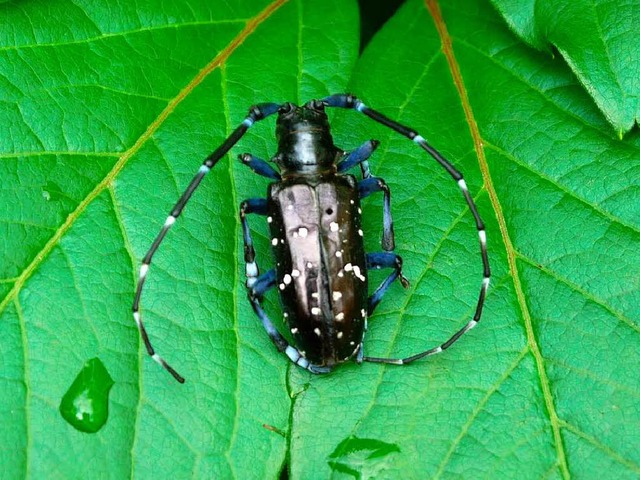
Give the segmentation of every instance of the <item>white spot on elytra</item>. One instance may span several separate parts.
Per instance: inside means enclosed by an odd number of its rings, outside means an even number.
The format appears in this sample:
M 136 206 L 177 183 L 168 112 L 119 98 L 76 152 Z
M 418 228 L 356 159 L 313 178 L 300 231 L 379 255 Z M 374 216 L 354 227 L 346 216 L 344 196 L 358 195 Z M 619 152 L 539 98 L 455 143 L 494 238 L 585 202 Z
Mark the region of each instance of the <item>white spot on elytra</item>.
M 357 210 L 360 215 L 362 212 L 362 210 L 359 206 Z
M 342 293 L 338 291 L 334 291 L 332 295 L 333 300 L 336 301 L 342 298 Z
M 315 328 L 314 331 L 315 334 L 320 337 L 321 336 L 321 332 L 319 328 Z
M 320 308 L 316 307 L 312 307 L 311 312 L 314 315 L 319 315 L 321 312 Z
M 278 239 L 277 238 L 273 238 L 271 242 L 272 245 L 275 246 L 277 245 L 278 241 Z
M 312 298 L 318 299 L 319 298 L 319 294 L 318 292 L 314 292 L 311 294 Z
M 354 205 L 353 204 L 355 203 L 353 199 L 351 199 L 350 202 L 350 204 Z
M 312 268 L 313 266 L 314 265 L 310 262 L 307 262 L 307 268 Z
M 285 285 L 284 283 L 280 283 L 279 286 L 280 290 L 284 290 L 285 289 Z
M 360 269 L 358 266 L 353 266 L 353 269 L 354 275 L 362 281 L 366 281 L 366 278 L 361 274 Z
M 297 232 L 300 237 L 305 238 L 308 234 L 308 229 L 305 227 L 300 227 Z
M 287 285 L 291 283 L 292 279 L 291 275 L 287 274 L 285 274 L 283 278 L 283 283 Z
M 268 216 L 267 218 L 267 222 L 270 223 L 272 223 L 273 219 L 271 216 Z
M 292 334 L 296 334 L 298 332 L 298 328 L 291 328 L 291 330 L 290 330 Z
M 360 229 L 358 229 L 358 233 L 360 237 L 361 236 L 362 238 L 363 234 L 363 231 Z
M 337 320 L 338 321 L 342 321 L 344 318 L 344 314 L 345 313 L 341 312 L 339 313 L 335 316 L 336 321 Z
M 291 204 L 287 206 L 287 210 L 292 210 L 294 209 L 293 204 L 292 206 Z
M 300 275 L 300 271 L 296 269 L 292 269 L 291 276 L 295 278 L 299 277 Z
M 347 263 L 344 268 L 344 270 L 348 272 L 352 270 L 353 268 L 352 264 L 351 263 Z
M 337 275 L 339 275 L 337 276 L 341 278 L 345 275 L 344 274 L 342 270 L 340 270 Z
M 285 317 L 283 318 L 288 318 L 289 314 L 286 312 L 284 312 L 283 316 Z
M 343 333 L 344 332 L 340 331 L 338 332 L 337 333 L 337 338 L 340 339 L 343 337 Z
M 337 251 L 335 255 L 336 255 L 336 257 L 340 258 L 342 256 L 342 252 L 341 251 Z
M 362 317 L 366 317 L 366 313 L 365 309 L 361 309 L 361 313 Z
M 335 222 L 331 222 L 330 225 L 330 229 L 333 233 L 334 232 L 338 231 L 339 227 L 339 225 Z

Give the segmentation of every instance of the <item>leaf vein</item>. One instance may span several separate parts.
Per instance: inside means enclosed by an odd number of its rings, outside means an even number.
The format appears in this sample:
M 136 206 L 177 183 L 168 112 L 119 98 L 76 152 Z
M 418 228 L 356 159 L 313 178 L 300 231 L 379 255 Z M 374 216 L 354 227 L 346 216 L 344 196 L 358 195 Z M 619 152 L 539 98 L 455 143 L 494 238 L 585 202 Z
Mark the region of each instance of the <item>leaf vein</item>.
M 499 388 L 512 374 L 529 351 L 528 346 L 525 346 L 519 353 L 510 366 L 503 372 L 502 376 L 498 378 L 494 384 L 488 388 L 485 394 L 477 404 L 462 427 L 458 435 L 451 444 L 449 449 L 443 458 L 433 478 L 437 479 L 442 476 L 447 465 L 451 459 L 457 447 L 469 431 L 472 425 L 485 406 L 493 395 Z
M 591 436 L 584 432 L 574 425 L 562 420 L 561 421 L 561 426 L 605 453 L 611 458 L 633 470 L 636 474 L 640 474 L 640 466 L 637 464 L 623 457 L 612 449 L 598 441 L 596 438 Z
M 13 45 L 0 47 L 0 52 L 5 51 L 13 51 L 25 49 L 34 49 L 44 47 L 56 48 L 62 46 L 86 44 L 115 37 L 122 37 L 154 31 L 159 31 L 167 29 L 175 29 L 183 27 L 196 26 L 209 26 L 223 24 L 248 23 L 252 19 L 230 19 L 226 20 L 207 21 L 197 22 L 187 22 L 149 27 L 119 32 L 108 33 L 104 33 L 98 36 L 88 38 L 55 43 L 39 43 L 33 44 Z
M 605 217 L 612 222 L 619 224 L 632 230 L 637 233 L 640 233 L 640 227 L 633 225 L 611 213 L 601 208 L 601 207 L 572 191 L 554 179 L 518 159 L 510 153 L 495 145 L 484 140 L 484 146 L 489 148 L 506 157 L 514 163 L 552 184 L 568 196 L 575 199 L 591 208 L 598 213 Z M 613 195 L 620 193 L 616 192 Z
M 452 41 L 441 13 L 437 0 L 425 0 L 425 6 L 432 16 L 441 39 L 443 50 L 451 71 L 455 86 L 458 91 L 474 144 L 484 182 L 496 215 L 507 255 L 508 264 L 513 280 L 517 298 L 525 325 L 528 344 L 534 357 L 552 430 L 559 465 L 564 478 L 570 478 L 565 451 L 560 432 L 559 420 L 551 391 L 551 385 L 544 366 L 544 359 L 539 348 L 533 329 L 530 313 L 528 308 L 515 259 L 516 252 L 511 240 L 500 201 L 495 190 L 487 161 L 484 152 L 483 141 L 470 104 L 459 67 L 453 51 Z

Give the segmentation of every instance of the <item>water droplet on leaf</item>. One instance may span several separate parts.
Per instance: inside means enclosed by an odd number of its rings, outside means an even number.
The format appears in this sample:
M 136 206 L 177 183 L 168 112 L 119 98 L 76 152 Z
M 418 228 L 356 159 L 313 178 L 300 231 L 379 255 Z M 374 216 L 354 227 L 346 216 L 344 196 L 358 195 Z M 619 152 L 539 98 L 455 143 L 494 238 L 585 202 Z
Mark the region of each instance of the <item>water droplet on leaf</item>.
M 376 439 L 360 438 L 352 436 L 343 440 L 330 455 L 328 463 L 332 470 L 352 476 L 356 479 L 373 478 L 379 477 L 381 472 L 388 466 L 385 456 L 395 452 L 401 452 L 397 444 L 389 443 Z
M 106 422 L 108 415 L 108 400 L 109 392 L 114 383 L 103 363 L 97 357 L 87 361 L 61 400 L 59 410 L 63 418 L 76 429 L 88 433 L 94 433 L 101 429 Z

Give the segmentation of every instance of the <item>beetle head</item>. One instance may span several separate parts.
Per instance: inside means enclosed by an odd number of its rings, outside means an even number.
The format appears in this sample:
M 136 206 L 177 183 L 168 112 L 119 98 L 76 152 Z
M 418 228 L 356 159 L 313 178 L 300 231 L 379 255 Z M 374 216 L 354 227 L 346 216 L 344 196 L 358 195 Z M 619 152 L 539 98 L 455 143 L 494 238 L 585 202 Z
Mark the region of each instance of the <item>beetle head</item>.
M 313 100 L 302 106 L 297 106 L 291 103 L 283 104 L 279 111 L 276 127 L 276 134 L 278 141 L 278 152 L 274 159 L 278 165 L 283 175 L 302 173 L 321 173 L 329 171 L 335 171 L 335 162 L 338 150 L 333 143 L 328 118 L 324 110 L 324 102 L 317 100 Z

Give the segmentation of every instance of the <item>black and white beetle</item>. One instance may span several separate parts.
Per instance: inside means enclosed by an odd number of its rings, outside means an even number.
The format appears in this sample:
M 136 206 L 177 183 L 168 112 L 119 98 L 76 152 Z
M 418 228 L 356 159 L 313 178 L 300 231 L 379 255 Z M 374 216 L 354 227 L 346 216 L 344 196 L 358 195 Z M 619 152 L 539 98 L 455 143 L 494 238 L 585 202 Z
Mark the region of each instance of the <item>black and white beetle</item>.
M 462 175 L 415 131 L 388 118 L 350 94 L 337 94 L 303 105 L 267 103 L 252 106 L 246 118 L 216 150 L 208 156 L 176 204 L 143 260 L 133 306 L 133 315 L 149 354 L 180 382 L 185 381 L 153 348 L 141 319 L 139 308 L 142 290 L 153 255 L 205 175 L 240 139 L 254 123 L 277 113 L 278 150 L 273 160 L 279 168 L 279 173 L 264 161 L 249 154 L 239 155 L 242 162 L 258 174 L 274 180 L 270 185 L 267 199 L 257 198 L 243 201 L 240 207 L 249 301 L 276 347 L 294 363 L 314 373 L 327 373 L 336 365 L 354 357 L 358 363 L 365 361 L 403 365 L 447 349 L 480 321 L 490 276 L 485 229 Z M 483 268 L 483 277 L 474 318 L 441 345 L 403 359 L 364 357 L 363 340 L 367 327 L 367 320 L 392 282 L 399 279 L 406 288 L 409 284 L 402 272 L 402 258 L 392 252 L 395 247 L 389 188 L 381 178 L 371 176 L 367 160 L 379 143 L 369 140 L 349 154 L 334 146 L 325 107 L 337 107 L 354 109 L 409 138 L 430 154 L 457 182 L 474 218 L 479 236 Z M 360 199 L 379 191 L 384 194 L 382 252 L 365 254 L 362 235 Z M 248 214 L 265 215 L 270 226 L 273 252 L 277 267 L 260 276 L 247 219 Z M 274 287 L 278 288 L 286 320 L 294 341 L 294 347 L 279 333 L 261 306 L 263 294 Z M 368 296 L 368 270 L 373 268 L 391 268 L 392 272 L 372 294 Z M 359 165 L 364 179 L 359 181 L 344 172 Z

